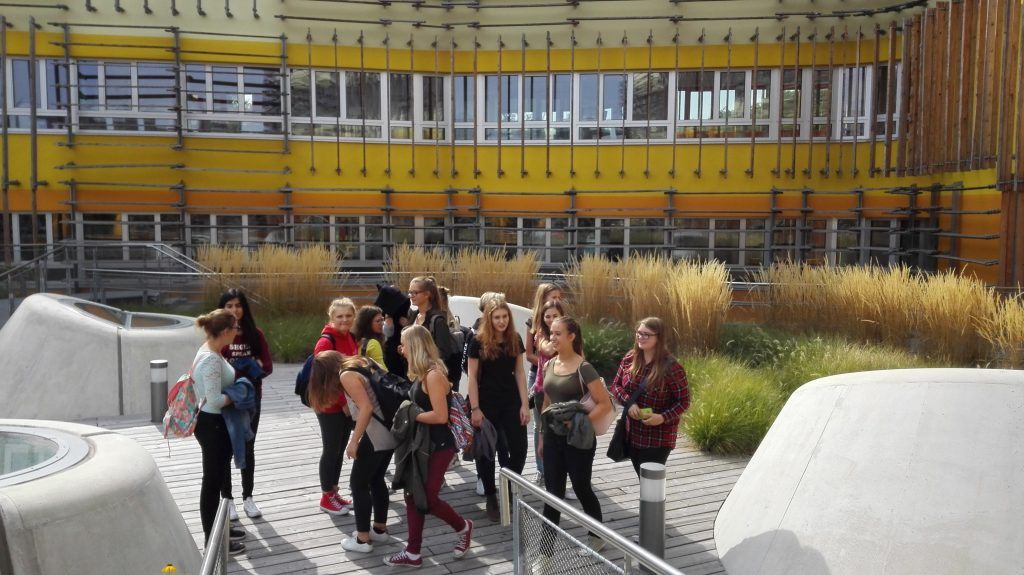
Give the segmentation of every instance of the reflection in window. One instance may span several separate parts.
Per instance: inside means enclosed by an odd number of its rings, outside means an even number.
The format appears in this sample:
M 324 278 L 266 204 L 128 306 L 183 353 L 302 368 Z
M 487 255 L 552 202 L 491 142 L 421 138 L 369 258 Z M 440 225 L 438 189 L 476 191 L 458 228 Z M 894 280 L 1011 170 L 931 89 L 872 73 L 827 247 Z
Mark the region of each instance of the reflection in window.
M 677 90 L 679 94 L 677 99 L 678 105 L 677 117 L 682 120 L 697 120 L 702 119 L 706 120 L 711 118 L 712 102 L 712 92 L 714 80 L 714 72 L 687 71 L 679 73 Z
M 620 120 L 624 119 L 626 98 L 626 76 L 623 74 L 609 74 L 604 76 L 603 83 L 602 120 Z
M 552 115 L 551 120 L 555 122 L 567 122 L 572 120 L 572 76 L 568 74 L 557 74 L 552 77 Z
M 497 122 L 500 114 L 501 122 L 518 122 L 519 92 L 518 76 L 502 75 L 499 82 L 498 76 L 485 76 L 485 122 Z M 499 97 L 501 101 L 499 109 Z
M 329 238 L 329 225 L 328 218 L 324 216 L 308 215 L 296 215 L 294 219 L 295 224 L 294 227 L 295 241 L 299 243 L 321 243 L 326 242 Z
M 50 110 L 65 110 L 69 105 L 66 97 L 69 93 L 68 68 L 63 62 L 52 60 L 45 60 L 46 80 L 46 108 Z
M 189 217 L 190 236 L 191 238 L 190 243 L 195 245 L 204 244 L 208 244 L 212 242 L 212 228 L 211 226 L 212 216 L 205 214 L 191 214 Z
M 239 245 L 243 243 L 242 215 L 218 215 L 216 219 L 217 231 L 217 243 L 222 245 L 227 244 L 234 244 Z
M 475 115 L 475 77 L 471 76 L 464 75 L 460 76 L 455 76 L 453 80 L 454 88 L 454 120 L 457 122 L 473 122 Z
M 18 108 L 28 108 L 31 106 L 30 97 L 30 69 L 28 60 L 16 59 L 11 62 L 12 66 L 13 94 L 13 107 Z
M 579 119 L 582 121 L 596 121 L 598 117 L 599 101 L 598 80 L 598 74 L 581 74 L 579 77 Z
M 360 231 L 360 218 L 357 216 L 349 216 L 347 217 L 339 216 L 335 218 L 335 229 L 337 244 L 337 251 L 344 259 L 359 259 Z
M 425 216 L 423 219 L 423 225 L 424 229 L 423 236 L 423 244 L 428 246 L 433 245 L 445 245 L 445 228 L 446 226 L 444 217 L 429 217 Z
M 719 108 L 719 117 L 727 120 L 733 118 L 743 117 L 745 114 L 745 72 L 721 72 L 720 77 Z
M 335 72 L 315 71 L 316 87 L 316 115 L 320 117 L 335 118 L 339 116 L 340 112 L 339 74 Z
M 78 102 L 79 109 L 83 111 L 99 109 L 99 75 L 97 63 L 92 61 L 79 61 L 77 65 L 77 80 Z
M 543 121 L 547 120 L 548 96 L 547 76 L 526 76 L 524 79 L 524 121 Z
M 132 110 L 132 91 L 131 68 L 130 64 L 105 64 L 104 69 L 105 99 L 105 108 L 109 110 Z
M 396 121 L 410 121 L 412 117 L 413 90 L 411 74 L 400 74 L 392 73 L 389 77 L 389 99 L 390 119 Z M 403 137 L 408 138 L 408 135 L 402 136 L 396 136 L 393 134 L 394 137 Z
M 363 247 L 365 260 L 374 261 L 384 260 L 384 218 L 381 216 L 363 216 L 364 228 L 364 234 Z
M 651 72 L 647 73 L 633 73 L 633 97 L 632 120 L 636 121 L 647 120 L 656 121 L 668 119 L 668 74 L 664 72 Z
M 672 232 L 672 258 L 677 259 L 683 259 L 701 261 L 709 259 L 709 247 L 710 243 L 709 220 L 705 218 L 677 218 L 674 223 L 675 228 Z
M 346 118 L 351 119 L 381 120 L 381 74 L 374 72 L 345 72 L 346 84 Z
M 211 70 L 212 74 L 212 98 L 214 112 L 239 112 L 238 73 L 237 68 L 231 67 L 212 66 Z
M 160 223 L 160 242 L 167 243 L 177 244 L 183 241 L 184 239 L 181 215 L 176 213 L 165 213 L 159 215 Z
M 138 108 L 140 112 L 160 112 L 167 113 L 172 112 L 176 102 L 174 94 L 175 78 L 173 67 L 167 64 L 145 63 L 138 63 L 137 68 L 138 90 Z
M 600 224 L 600 254 L 616 262 L 624 256 L 625 232 L 623 219 L 612 219 L 602 218 Z
M 310 75 L 308 70 L 294 69 L 290 73 L 291 91 L 291 114 L 295 116 L 309 117 L 311 113 L 310 84 Z
M 205 66 L 196 64 L 187 64 L 186 69 L 186 103 L 187 111 L 192 112 L 206 112 L 208 99 L 207 95 L 206 74 Z
M 440 76 L 423 76 L 423 120 L 429 122 L 444 122 L 444 78 Z
M 391 221 L 392 227 L 391 236 L 391 240 L 394 245 L 405 244 L 415 245 L 415 220 L 413 216 L 392 216 Z
M 261 243 L 272 243 L 281 244 L 287 242 L 286 229 L 284 226 L 284 216 L 280 215 L 271 215 L 256 214 L 248 216 L 248 244 L 253 245 Z

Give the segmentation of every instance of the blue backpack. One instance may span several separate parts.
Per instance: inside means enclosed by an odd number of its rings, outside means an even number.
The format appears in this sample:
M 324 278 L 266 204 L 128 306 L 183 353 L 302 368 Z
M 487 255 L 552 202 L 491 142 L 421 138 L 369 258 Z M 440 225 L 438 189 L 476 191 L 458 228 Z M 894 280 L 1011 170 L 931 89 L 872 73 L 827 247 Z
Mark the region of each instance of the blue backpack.
M 314 353 L 308 356 L 296 377 L 294 393 L 300 397 L 302 404 L 308 407 L 309 405 L 307 394 L 307 390 L 309 382 L 312 363 L 316 353 Z M 336 344 L 333 336 L 329 333 L 322 333 L 319 337 L 328 339 L 331 343 L 332 347 Z

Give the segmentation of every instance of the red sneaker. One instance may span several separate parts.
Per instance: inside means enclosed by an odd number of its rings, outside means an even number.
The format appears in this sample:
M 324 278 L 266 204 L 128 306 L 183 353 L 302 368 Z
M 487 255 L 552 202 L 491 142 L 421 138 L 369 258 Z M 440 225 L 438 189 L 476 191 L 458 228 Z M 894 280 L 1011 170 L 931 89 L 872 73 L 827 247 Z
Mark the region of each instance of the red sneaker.
M 353 508 L 353 504 L 352 500 L 344 497 L 340 496 L 340 492 L 334 492 L 333 496 L 336 503 L 341 507 L 347 508 L 349 509 Z
M 414 559 L 407 551 L 403 550 L 402 552 L 384 559 L 384 563 L 389 566 L 400 566 L 418 568 L 422 566 L 422 558 L 418 556 Z
M 453 551 L 453 556 L 456 558 L 462 558 L 466 553 L 470 547 L 473 528 L 473 524 L 472 520 L 466 519 L 466 526 L 463 531 L 457 533 L 457 541 Z
M 322 495 L 319 507 L 323 511 L 332 515 L 347 515 L 351 507 L 340 504 L 333 493 L 327 492 Z

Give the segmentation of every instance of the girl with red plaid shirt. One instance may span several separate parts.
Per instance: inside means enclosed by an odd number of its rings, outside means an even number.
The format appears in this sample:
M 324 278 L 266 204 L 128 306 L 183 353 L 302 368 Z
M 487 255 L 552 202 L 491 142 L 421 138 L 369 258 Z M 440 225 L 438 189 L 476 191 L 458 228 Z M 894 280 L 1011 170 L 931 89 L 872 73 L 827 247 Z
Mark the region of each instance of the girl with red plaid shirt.
M 641 463 L 647 462 L 666 463 L 669 454 L 676 444 L 680 419 L 690 403 L 687 378 L 684 368 L 670 353 L 663 337 L 664 323 L 658 317 L 649 317 L 640 321 L 636 329 L 634 347 L 623 357 L 609 391 L 620 403 L 625 404 L 642 383 L 647 386 L 627 412 L 627 423 L 630 459 L 638 476 Z

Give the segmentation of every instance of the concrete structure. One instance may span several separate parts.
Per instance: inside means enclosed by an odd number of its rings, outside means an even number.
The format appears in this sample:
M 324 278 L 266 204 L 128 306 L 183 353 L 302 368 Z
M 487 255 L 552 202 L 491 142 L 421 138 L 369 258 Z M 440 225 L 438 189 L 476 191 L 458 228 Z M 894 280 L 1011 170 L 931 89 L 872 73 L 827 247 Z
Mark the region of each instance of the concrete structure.
M 956 369 L 918 369 L 853 373 L 819 379 L 803 386 L 791 397 L 724 504 L 715 523 L 715 541 L 729 575 L 813 574 L 918 574 L 1019 573 L 1024 559 L 1024 447 L 1024 373 L 1004 370 Z
M 202 337 L 190 317 L 128 312 L 76 298 L 51 294 L 37 294 L 26 298 L 0 332 L 0 411 L 0 417 L 37 418 L 67 420 L 149 413 L 150 383 L 149 360 L 161 358 L 169 360 L 168 375 L 172 382 L 189 368 Z
M 200 555 L 185 523 L 152 457 L 133 440 L 111 431 L 85 425 L 35 420 L 0 420 L 0 454 L 19 452 L 18 443 L 53 443 L 53 453 L 28 473 L 0 471 L 0 573 L 22 575 L 94 573 L 131 575 L 157 573 L 167 564 L 174 564 L 180 573 L 197 573 Z

